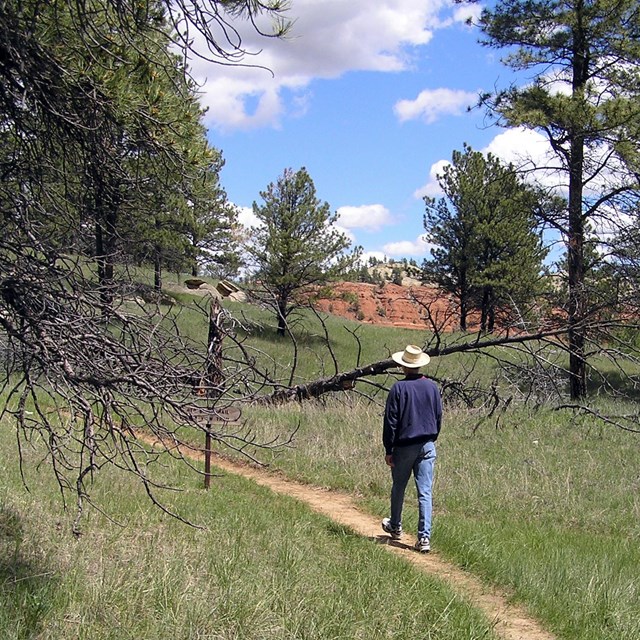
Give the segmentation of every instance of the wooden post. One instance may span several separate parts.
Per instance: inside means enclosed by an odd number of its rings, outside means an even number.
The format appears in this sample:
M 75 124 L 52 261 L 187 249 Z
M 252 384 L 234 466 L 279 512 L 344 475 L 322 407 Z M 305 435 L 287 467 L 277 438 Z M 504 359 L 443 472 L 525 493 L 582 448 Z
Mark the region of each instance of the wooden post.
M 212 444 L 213 438 L 212 429 L 213 425 L 218 424 L 227 426 L 231 424 L 239 425 L 242 413 L 240 408 L 232 405 L 224 407 L 216 409 L 215 412 L 206 409 L 200 413 L 195 413 L 193 417 L 199 424 L 203 424 L 205 428 L 204 467 L 204 488 L 209 490 L 210 486 L 211 475 Z
M 205 457 L 204 480 L 204 488 L 208 490 L 210 488 L 211 472 L 211 430 L 210 432 L 211 425 L 208 420 L 206 425 L 205 442 Z
M 208 333 L 208 346 L 205 377 L 207 399 L 214 400 L 220 395 L 220 386 L 223 382 L 222 367 L 222 341 L 223 337 L 220 325 L 222 313 L 222 308 L 219 302 L 216 298 L 212 298 L 210 307 Z
M 206 411 L 195 418 L 200 422 L 205 421 L 204 474 L 204 488 L 209 489 L 211 480 L 212 434 L 212 428 L 214 424 L 224 424 L 235 423 L 240 420 L 241 410 L 234 406 L 214 407 L 222 392 L 222 385 L 224 381 L 222 370 L 222 345 L 223 335 L 220 325 L 222 314 L 222 309 L 217 299 L 212 298 L 209 318 L 208 341 L 208 349 L 203 380 L 206 394 Z
M 222 313 L 222 309 L 217 299 L 212 297 L 210 306 L 208 336 L 208 347 L 205 380 L 207 403 L 207 409 L 211 410 L 213 402 L 220 396 L 220 386 L 223 382 L 222 369 L 222 334 L 219 324 Z M 209 417 L 206 424 L 205 439 L 205 458 L 204 487 L 207 491 L 210 487 L 211 473 L 211 445 L 212 441 L 211 434 L 212 421 Z

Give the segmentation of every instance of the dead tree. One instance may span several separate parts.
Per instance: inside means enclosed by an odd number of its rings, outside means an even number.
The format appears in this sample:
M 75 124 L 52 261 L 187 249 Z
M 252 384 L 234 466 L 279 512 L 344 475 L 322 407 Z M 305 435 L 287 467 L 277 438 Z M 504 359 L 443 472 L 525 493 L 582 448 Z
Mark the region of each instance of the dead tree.
M 134 437 L 139 428 L 168 445 L 176 445 L 179 426 L 194 423 L 194 410 L 205 403 L 194 391 L 210 363 L 204 348 L 181 333 L 177 308 L 143 303 L 130 295 L 132 280 L 113 252 L 114 237 L 90 247 L 93 208 L 97 201 L 115 210 L 118 196 L 135 193 L 140 204 L 146 183 L 130 165 L 145 151 L 149 163 L 169 169 L 180 165 L 181 152 L 148 129 L 174 131 L 174 122 L 166 122 L 145 110 L 144 100 L 127 104 L 127 115 L 116 113 L 115 96 L 105 94 L 105 86 L 78 69 L 128 64 L 121 51 L 135 51 L 135 63 L 128 71 L 166 77 L 175 88 L 189 86 L 186 65 L 176 62 L 176 47 L 186 51 L 196 39 L 205 44 L 196 54 L 220 64 L 241 64 L 246 53 L 239 30 L 242 18 L 259 33 L 262 13 L 273 18 L 273 31 L 263 35 L 277 37 L 287 32 L 280 0 L 226 2 L 207 0 L 142 3 L 98 2 L 89 11 L 84 3 L 39 6 L 28 12 L 17 2 L 4 3 L 0 18 L 0 115 L 3 124 L 0 157 L 0 333 L 3 374 L 0 384 L 4 402 L 0 419 L 15 419 L 19 449 L 38 440 L 65 497 L 75 495 L 79 518 L 88 499 L 91 477 L 107 464 L 137 475 L 153 502 L 165 508 L 157 497 L 160 486 L 147 466 L 156 456 Z M 102 155 L 93 157 L 91 140 L 99 120 L 122 143 L 123 153 L 112 152 L 102 139 Z M 122 175 L 132 178 L 83 200 L 85 179 L 105 180 Z M 250 438 L 246 433 L 220 431 L 215 437 L 232 448 L 241 449 Z M 160 34 L 170 39 L 175 46 L 159 47 Z M 227 400 L 222 389 L 215 406 Z M 172 446 L 172 455 L 181 456 L 179 448 Z M 93 273 L 97 253 L 99 274 Z M 191 176 L 180 174 L 185 186 Z

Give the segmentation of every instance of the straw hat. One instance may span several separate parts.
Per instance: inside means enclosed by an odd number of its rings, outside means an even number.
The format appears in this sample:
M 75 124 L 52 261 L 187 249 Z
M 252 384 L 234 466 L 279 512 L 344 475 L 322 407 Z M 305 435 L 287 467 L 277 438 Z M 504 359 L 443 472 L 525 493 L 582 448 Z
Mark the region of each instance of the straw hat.
M 404 351 L 393 353 L 391 357 L 395 362 L 402 366 L 409 368 L 419 368 L 429 363 L 430 357 L 417 346 L 413 345 L 408 345 Z

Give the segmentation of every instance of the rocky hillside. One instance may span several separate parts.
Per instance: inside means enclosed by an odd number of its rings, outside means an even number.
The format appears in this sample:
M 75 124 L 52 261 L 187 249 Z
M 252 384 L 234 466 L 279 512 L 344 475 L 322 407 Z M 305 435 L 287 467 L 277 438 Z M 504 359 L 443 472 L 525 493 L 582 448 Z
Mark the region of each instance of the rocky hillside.
M 370 284 L 345 282 L 333 284 L 323 289 L 316 299 L 315 306 L 318 310 L 366 323 L 401 327 L 406 328 L 452 330 L 457 327 L 458 318 L 455 309 L 448 296 L 435 287 L 420 285 L 406 286 L 389 283 L 379 284 Z

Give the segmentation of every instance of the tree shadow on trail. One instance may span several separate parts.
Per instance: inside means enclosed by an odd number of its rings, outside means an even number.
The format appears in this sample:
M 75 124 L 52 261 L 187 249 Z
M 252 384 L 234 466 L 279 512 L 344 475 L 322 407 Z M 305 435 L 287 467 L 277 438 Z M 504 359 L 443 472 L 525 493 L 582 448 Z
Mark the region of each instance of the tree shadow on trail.
M 3 637 L 18 640 L 31 640 L 39 636 L 42 631 L 45 618 L 52 607 L 59 580 L 54 575 L 54 571 L 40 563 L 40 559 L 34 555 L 29 558 L 28 543 L 29 532 L 25 530 L 20 514 L 7 505 L 0 505 L 0 627 L 3 631 Z

